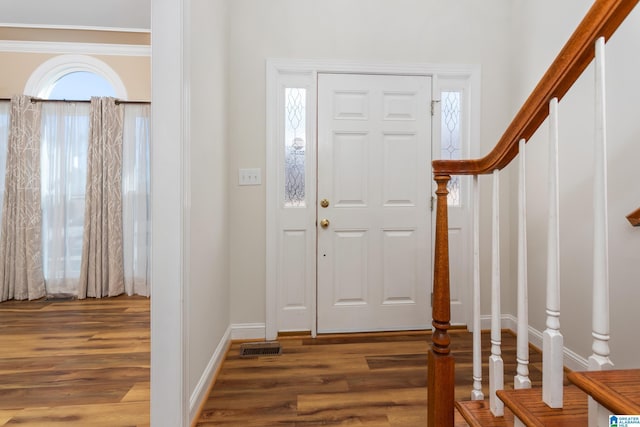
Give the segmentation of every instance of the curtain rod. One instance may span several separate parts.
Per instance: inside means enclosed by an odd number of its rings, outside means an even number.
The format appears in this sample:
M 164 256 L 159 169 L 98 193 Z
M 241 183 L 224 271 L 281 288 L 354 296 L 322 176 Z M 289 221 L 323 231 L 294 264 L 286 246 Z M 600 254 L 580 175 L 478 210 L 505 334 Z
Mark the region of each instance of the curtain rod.
M 36 102 L 66 102 L 73 103 L 87 103 L 91 100 L 68 100 L 46 99 L 31 97 L 31 102 L 35 103 Z M 136 101 L 122 100 L 116 99 L 115 101 L 116 105 L 123 104 L 151 104 L 151 101 Z M 0 97 L 0 101 L 11 101 L 11 98 Z

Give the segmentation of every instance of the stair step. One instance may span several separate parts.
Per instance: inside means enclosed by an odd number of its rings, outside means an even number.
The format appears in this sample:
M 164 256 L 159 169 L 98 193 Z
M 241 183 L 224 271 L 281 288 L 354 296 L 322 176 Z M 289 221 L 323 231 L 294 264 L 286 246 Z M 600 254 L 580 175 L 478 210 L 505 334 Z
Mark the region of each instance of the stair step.
M 591 371 L 583 372 L 573 372 L 568 375 L 569 380 L 588 394 L 614 414 L 620 414 L 633 415 L 640 414 L 640 369 L 632 369 L 628 370 Z
M 511 390 L 501 390 L 497 392 L 498 396 L 513 413 L 517 417 L 527 426 L 532 427 L 583 427 L 588 425 L 588 410 L 587 395 L 577 387 L 572 385 L 564 387 L 564 391 L 563 408 L 557 409 L 549 408 L 542 400 L 542 388 Z
M 489 400 L 470 400 L 468 401 L 456 401 L 455 403 L 456 407 L 469 426 L 474 427 L 494 427 L 513 426 L 513 420 L 514 418 L 510 411 L 505 410 L 505 415 L 502 417 L 496 417 L 490 412 Z

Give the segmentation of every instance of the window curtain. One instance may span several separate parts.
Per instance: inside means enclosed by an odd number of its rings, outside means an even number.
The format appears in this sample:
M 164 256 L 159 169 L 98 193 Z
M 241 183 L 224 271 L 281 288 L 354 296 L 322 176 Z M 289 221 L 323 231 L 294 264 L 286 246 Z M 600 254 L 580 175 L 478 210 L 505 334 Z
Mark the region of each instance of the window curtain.
M 0 206 L 2 206 L 2 202 L 4 199 L 5 177 L 6 163 L 9 129 L 9 116 L 11 104 L 9 100 L 0 100 Z M 0 207 L 0 231 L 1 229 L 1 221 L 2 217 L 1 214 L 2 210 Z
M 149 182 L 150 170 L 149 166 L 150 108 L 149 104 L 124 104 L 124 111 L 122 188 L 123 190 L 123 243 L 125 291 L 128 295 L 140 295 L 149 296 L 150 261 L 149 257 L 150 249 L 150 217 Z
M 17 97 L 24 112 L 13 111 L 11 101 L 0 101 L 0 205 L 7 204 L 0 212 L 0 246 L 6 255 L 2 255 L 2 274 L 0 278 L 0 300 L 44 297 L 42 290 L 16 296 L 13 285 L 4 287 L 4 281 L 15 281 L 14 277 L 33 277 L 25 272 L 26 262 L 8 270 L 12 262 L 8 251 L 15 250 L 12 238 L 2 243 L 4 236 L 14 235 L 19 224 L 17 215 L 11 212 L 3 225 L 3 211 L 19 211 L 16 200 L 24 201 L 26 192 L 34 193 L 36 185 L 40 181 L 37 191 L 41 204 L 29 211 L 43 214 L 32 218 L 42 224 L 40 235 L 31 237 L 41 240 L 40 276 L 44 276 L 44 293 L 50 297 L 114 296 L 123 293 L 150 296 L 150 227 L 149 172 L 150 105 L 144 104 L 115 104 L 113 99 L 94 99 L 92 104 L 81 102 L 58 102 L 32 103 L 29 97 Z M 15 135 L 29 136 L 30 147 L 16 151 L 18 146 L 9 147 L 10 121 L 18 125 Z M 22 160 L 15 166 L 19 152 L 38 164 L 28 169 Z M 30 187 L 14 185 L 18 175 L 28 180 Z M 4 197 L 5 169 L 7 173 L 7 185 L 13 189 Z M 91 121 L 92 144 L 88 141 Z M 4 167 L 8 154 L 11 165 Z M 123 203 L 118 208 L 118 196 Z M 12 195 L 19 190 L 20 197 Z
M 117 105 L 114 98 L 93 98 L 91 100 L 85 208 L 85 220 L 78 298 L 114 296 L 124 293 L 123 239 L 122 218 L 122 171 L 123 105 Z
M 43 229 L 43 266 L 47 295 L 53 297 L 77 296 L 82 253 L 85 198 L 87 152 L 89 133 L 89 117 L 90 107 L 88 103 L 48 102 L 42 104 L 41 153 Z
M 37 103 L 32 103 L 29 96 L 13 96 L 11 102 L 10 123 L 6 163 L 5 190 L 2 207 L 2 221 L 0 235 L 0 301 L 11 299 L 38 299 L 45 295 L 44 277 L 42 272 L 41 229 L 42 224 L 40 190 L 40 128 L 41 106 Z

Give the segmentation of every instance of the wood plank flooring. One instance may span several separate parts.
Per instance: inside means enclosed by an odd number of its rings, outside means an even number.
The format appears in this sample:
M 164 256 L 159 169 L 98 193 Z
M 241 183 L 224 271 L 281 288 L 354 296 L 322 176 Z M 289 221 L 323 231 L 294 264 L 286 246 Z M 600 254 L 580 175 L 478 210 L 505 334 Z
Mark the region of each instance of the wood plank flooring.
M 48 427 L 52 426 L 91 427 L 149 426 L 149 366 L 150 360 L 149 299 L 134 297 L 118 297 L 99 300 L 65 301 L 4 302 L 0 304 L 0 426 Z M 314 340 L 306 337 L 282 337 L 283 352 L 282 356 L 239 358 L 240 342 L 232 345 L 215 385 L 198 421 L 198 426 L 333 426 L 426 426 L 426 354 L 430 337 L 427 333 L 392 333 L 325 336 Z M 456 360 L 456 399 L 468 399 L 471 388 L 471 334 L 461 330 L 452 332 L 452 347 Z M 515 372 L 515 336 L 503 332 L 503 356 L 505 363 L 505 384 L 509 384 Z M 540 354 L 532 351 L 530 368 L 533 384 L 540 384 Z M 487 334 L 483 338 L 483 361 L 488 359 L 489 341 Z M 460 418 L 455 425 L 467 425 Z
M 149 426 L 149 388 L 150 348 L 149 299 L 141 297 L 117 297 L 76 301 L 39 300 L 35 301 L 11 301 L 0 303 L 0 426 L 16 425 L 33 427 L 58 426 L 98 427 Z
M 283 349 L 283 355 L 246 358 L 239 357 L 239 342 L 232 345 L 208 399 L 204 405 L 197 426 L 330 426 L 410 427 L 426 425 L 427 375 L 426 356 L 430 339 L 429 333 L 394 333 L 390 334 L 367 334 L 320 337 L 316 339 L 289 337 L 280 339 Z M 469 399 L 472 383 L 472 345 L 471 334 L 461 330 L 452 332 L 452 347 L 456 360 L 456 399 Z M 502 349 L 505 368 L 505 384 L 511 383 L 515 372 L 515 336 L 504 332 Z M 531 378 L 534 384 L 541 384 L 541 356 L 534 350 L 531 355 Z M 483 360 L 489 360 L 489 335 L 483 334 Z M 460 416 L 455 425 L 467 426 Z M 486 377 L 489 368 L 485 365 L 484 372 Z M 484 384 L 487 395 L 489 385 Z

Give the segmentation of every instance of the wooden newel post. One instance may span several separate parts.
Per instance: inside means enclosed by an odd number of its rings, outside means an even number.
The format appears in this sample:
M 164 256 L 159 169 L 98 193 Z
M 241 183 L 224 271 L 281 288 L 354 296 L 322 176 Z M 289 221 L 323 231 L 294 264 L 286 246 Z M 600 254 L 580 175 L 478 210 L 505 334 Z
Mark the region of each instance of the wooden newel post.
M 428 357 L 428 427 L 445 427 L 454 425 L 454 389 L 455 385 L 454 370 L 454 359 L 450 352 L 450 337 L 448 333 L 450 326 L 450 302 L 449 269 L 448 238 L 447 185 L 450 179 L 450 175 L 436 175 L 434 178 L 437 183 L 437 199 L 435 247 L 434 278 L 432 312 L 432 323 L 433 327 L 432 342 Z

